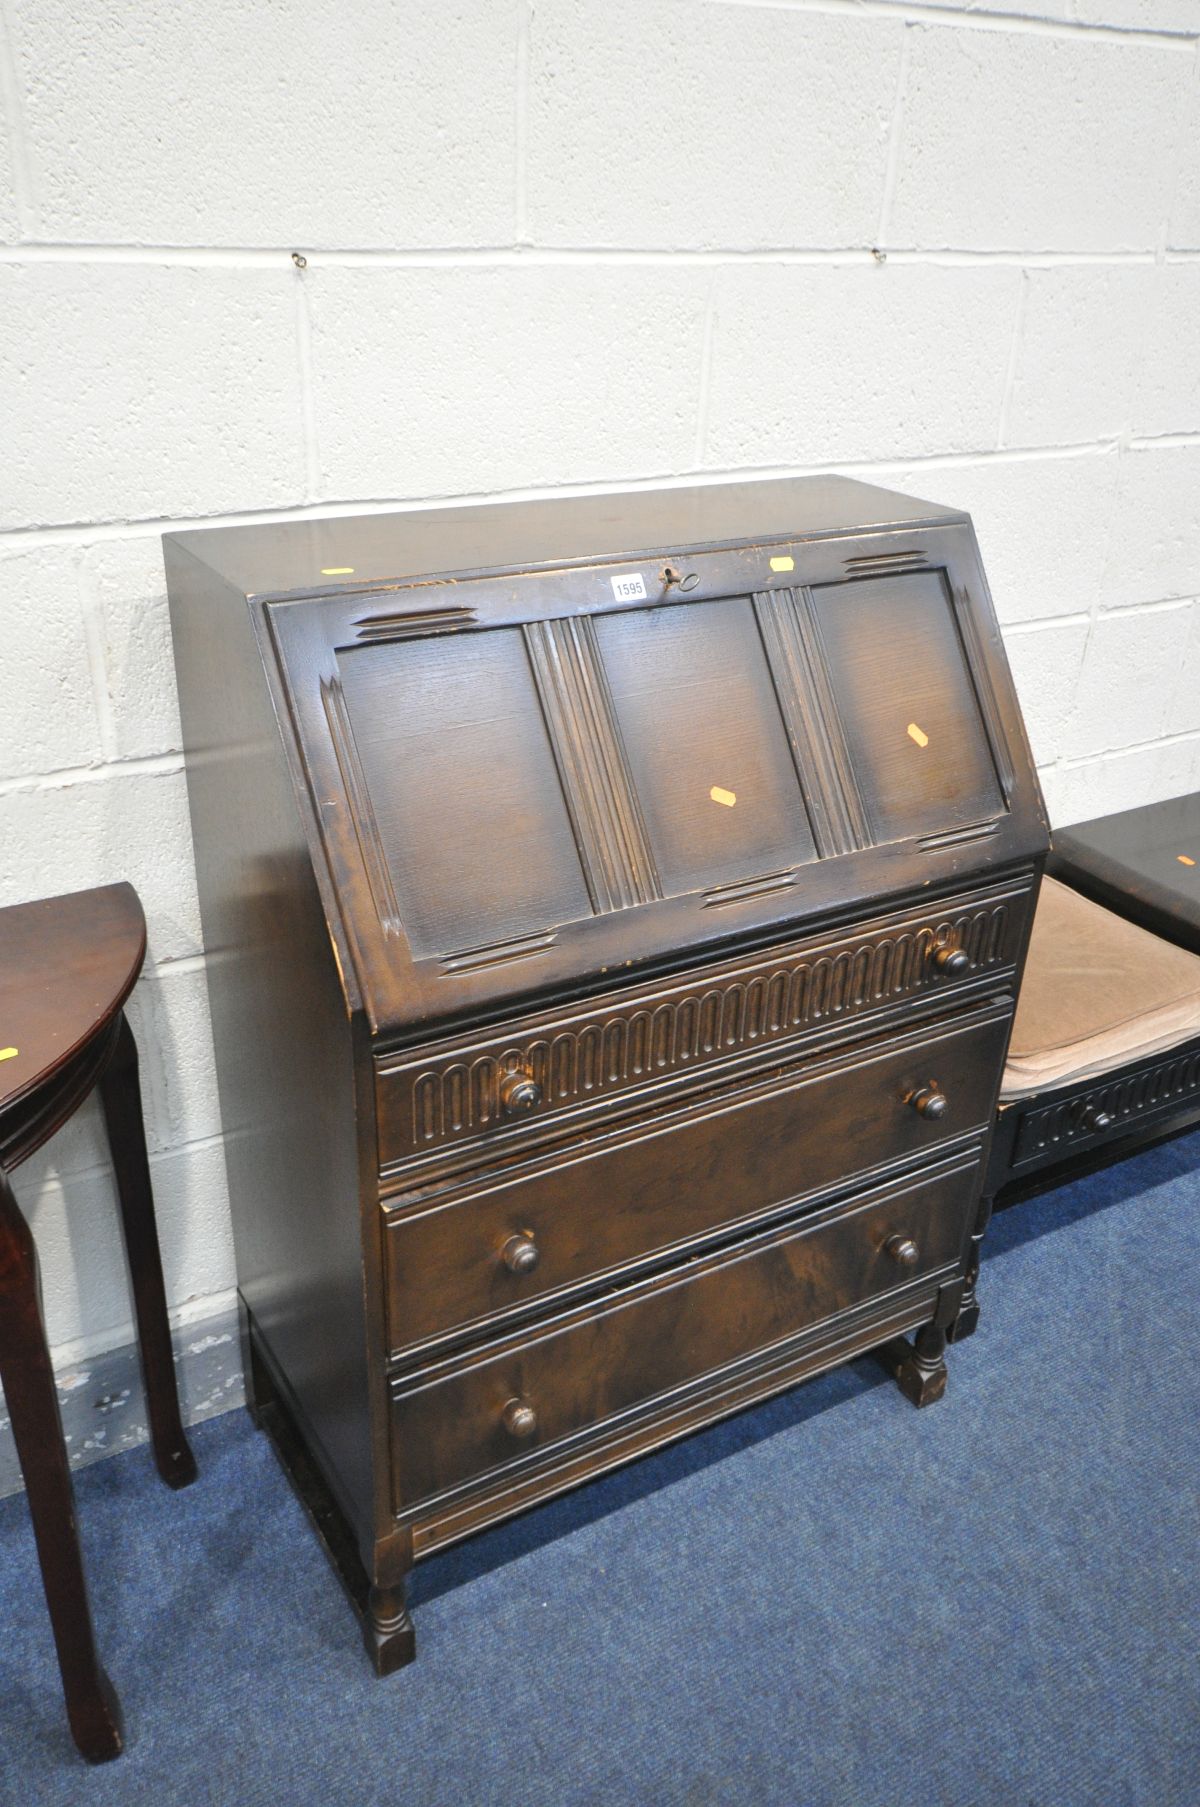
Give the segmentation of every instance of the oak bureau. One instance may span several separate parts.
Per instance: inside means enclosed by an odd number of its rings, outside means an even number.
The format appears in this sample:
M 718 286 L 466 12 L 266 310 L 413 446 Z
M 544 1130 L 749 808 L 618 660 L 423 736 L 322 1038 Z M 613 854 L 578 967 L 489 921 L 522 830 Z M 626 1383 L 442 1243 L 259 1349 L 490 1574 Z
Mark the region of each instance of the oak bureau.
M 982 1168 L 1048 833 L 1013 689 L 968 517 L 851 481 L 819 477 L 169 534 L 164 542 L 252 1397 L 347 1585 L 380 1673 L 413 1656 L 404 1578 L 414 1559 L 830 1365 L 874 1348 L 916 1404 L 936 1399 L 976 1258 Z

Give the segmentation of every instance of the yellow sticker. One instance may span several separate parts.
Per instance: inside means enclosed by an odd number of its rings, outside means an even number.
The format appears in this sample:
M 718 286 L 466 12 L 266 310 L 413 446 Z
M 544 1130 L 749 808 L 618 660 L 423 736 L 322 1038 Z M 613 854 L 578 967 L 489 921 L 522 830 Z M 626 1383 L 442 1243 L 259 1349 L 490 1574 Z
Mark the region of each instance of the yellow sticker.
M 0 1048 L 0 1061 L 3 1061 L 14 1058 L 18 1055 L 19 1050 L 15 1047 Z
M 909 724 L 906 730 L 909 738 L 913 740 L 917 746 L 923 748 L 929 744 L 929 738 L 915 722 Z
M 1178 862 L 1193 868 L 1196 864 L 1195 860 L 1185 855 L 1179 855 L 1177 858 Z
M 328 567 L 321 569 L 321 575 L 330 576 L 338 576 L 354 574 L 355 567 Z
M 736 794 L 719 786 L 713 786 L 709 794 L 711 799 L 715 802 L 727 807 L 733 807 L 736 803 Z
M 794 570 L 794 558 L 790 556 L 783 555 L 770 557 L 770 569 L 774 572 L 790 572 Z

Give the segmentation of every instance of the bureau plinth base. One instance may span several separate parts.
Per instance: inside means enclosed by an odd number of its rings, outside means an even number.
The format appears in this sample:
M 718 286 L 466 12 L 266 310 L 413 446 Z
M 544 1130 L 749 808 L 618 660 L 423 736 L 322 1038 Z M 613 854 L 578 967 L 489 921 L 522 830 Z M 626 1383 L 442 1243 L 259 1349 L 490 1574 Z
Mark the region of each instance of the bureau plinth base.
M 407 1609 L 403 1583 L 384 1588 L 372 1585 L 348 1521 L 322 1476 L 289 1409 L 282 1388 L 276 1384 L 256 1327 L 243 1302 L 240 1307 L 248 1411 L 257 1428 L 265 1433 L 292 1488 L 300 1502 L 358 1618 L 367 1653 L 378 1677 L 388 1676 L 416 1659 L 415 1630 Z

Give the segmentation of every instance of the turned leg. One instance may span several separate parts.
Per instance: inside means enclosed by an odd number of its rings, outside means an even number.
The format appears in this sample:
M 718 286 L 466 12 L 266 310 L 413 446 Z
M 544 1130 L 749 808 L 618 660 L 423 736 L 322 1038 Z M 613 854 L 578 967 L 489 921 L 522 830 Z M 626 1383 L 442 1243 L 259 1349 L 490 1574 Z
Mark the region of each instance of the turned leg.
M 116 1757 L 123 1747 L 120 1708 L 96 1651 L 55 1383 L 39 1307 L 37 1263 L 33 1240 L 4 1172 L 0 1169 L 0 1374 L 25 1483 L 72 1735 L 80 1752 L 92 1763 Z
M 916 1406 L 923 1407 L 941 1398 L 945 1391 L 947 1379 L 945 1356 L 947 1337 L 945 1330 L 933 1323 L 920 1328 L 911 1346 L 904 1338 L 897 1338 L 878 1351 L 880 1361 L 896 1381 L 904 1395 Z
M 957 1316 L 948 1328 L 948 1336 L 950 1343 L 962 1341 L 977 1329 L 979 1318 L 979 1305 L 977 1295 L 977 1284 L 980 1270 L 981 1248 L 992 1213 L 992 1198 L 984 1195 L 980 1201 L 967 1259 L 965 1274 L 965 1289 Z
M 922 1408 L 941 1398 L 946 1389 L 947 1373 L 945 1358 L 949 1326 L 955 1322 L 960 1311 L 964 1287 L 960 1280 L 941 1287 L 932 1320 L 920 1328 L 911 1344 L 903 1337 L 897 1337 L 874 1351 L 877 1360 L 896 1381 L 901 1390 L 914 1405 Z
M 136 1045 L 127 1020 L 122 1012 L 115 1050 L 100 1080 L 99 1088 L 116 1176 L 124 1240 L 133 1290 L 139 1347 L 154 1458 L 162 1480 L 178 1490 L 196 1479 L 196 1464 L 185 1437 L 180 1411 L 145 1139 Z
M 369 1591 L 363 1623 L 364 1637 L 368 1653 L 379 1676 L 389 1675 L 415 1659 L 415 1630 L 406 1604 L 405 1585 L 401 1582 L 393 1586 L 372 1586 Z

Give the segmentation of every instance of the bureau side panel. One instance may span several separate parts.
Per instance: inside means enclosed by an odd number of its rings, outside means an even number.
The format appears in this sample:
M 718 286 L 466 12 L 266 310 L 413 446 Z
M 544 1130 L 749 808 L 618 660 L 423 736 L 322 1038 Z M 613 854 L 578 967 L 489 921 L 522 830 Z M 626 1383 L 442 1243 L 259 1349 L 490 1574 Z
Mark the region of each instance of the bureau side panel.
M 354 1027 L 303 832 L 248 602 L 187 553 L 167 542 L 165 549 L 189 796 L 240 1289 L 335 1495 L 369 1550 L 374 1524 L 363 1269 L 359 1214 L 359 1125 L 356 1119 Z

